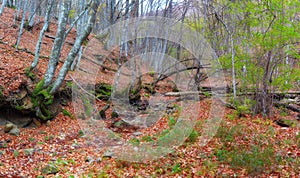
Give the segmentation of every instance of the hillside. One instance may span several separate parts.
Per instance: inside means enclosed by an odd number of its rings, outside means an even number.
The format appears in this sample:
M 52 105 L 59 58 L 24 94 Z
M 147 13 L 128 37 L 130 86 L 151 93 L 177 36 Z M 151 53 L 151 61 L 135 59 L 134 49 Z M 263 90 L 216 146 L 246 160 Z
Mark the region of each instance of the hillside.
M 243 110 L 235 110 L 226 108 L 225 115 L 216 134 L 206 145 L 202 147 L 199 134 L 203 133 L 203 125 L 209 116 L 211 107 L 223 107 L 222 103 L 211 104 L 213 99 L 203 95 L 200 101 L 193 105 L 199 109 L 199 113 L 194 130 L 184 144 L 165 156 L 155 160 L 142 163 L 133 163 L 116 159 L 114 154 L 109 154 L 110 148 L 104 144 L 103 149 L 85 143 L 86 138 L 82 132 L 83 128 L 78 122 L 78 118 L 74 118 L 75 114 L 71 99 L 66 96 L 66 102 L 62 107 L 65 112 L 60 112 L 53 120 L 42 123 L 33 121 L 29 127 L 21 128 L 19 136 L 15 136 L 4 132 L 4 125 L 0 125 L 0 177 L 81 177 L 235 177 L 246 177 L 250 176 L 269 177 L 300 177 L 300 144 L 299 121 L 297 121 L 297 113 L 283 108 L 279 109 L 275 108 L 272 118 L 266 118 L 260 115 L 254 117 Z M 25 87 L 33 88 L 35 84 L 25 73 L 25 69 L 30 65 L 34 57 L 35 45 L 41 28 L 43 24 L 42 22 L 35 26 L 32 32 L 24 31 L 19 49 L 17 50 L 13 47 L 16 40 L 18 28 L 13 27 L 13 10 L 6 8 L 0 19 L 0 85 L 3 90 L 0 105 L 13 102 L 13 98 L 19 98 L 23 90 L 29 91 Z M 112 121 L 112 106 L 106 111 L 107 119 L 104 126 L 113 130 L 124 140 L 130 143 L 137 144 L 148 141 L 159 139 L 159 132 L 163 132 L 170 128 L 180 109 L 171 114 L 167 114 L 155 124 L 147 128 L 138 128 L 126 125 L 118 128 L 115 123 L 119 121 Z M 117 65 L 110 59 L 118 58 L 118 49 L 112 52 L 106 51 L 103 46 L 99 46 L 99 52 L 108 58 L 102 64 L 108 68 L 99 71 L 96 80 L 97 84 L 103 83 L 111 85 L 116 74 Z M 45 37 L 43 43 L 40 62 L 34 73 L 37 79 L 41 79 L 47 68 L 48 57 L 53 44 L 53 39 Z M 63 49 L 60 61 L 63 61 L 71 47 L 70 43 L 74 42 L 76 31 L 72 30 Z M 279 126 L 275 121 L 281 119 L 287 119 L 295 121 L 294 126 L 288 127 Z M 157 85 L 157 90 L 170 91 L 172 86 L 166 81 Z M 46 35 L 55 36 L 57 26 L 53 21 Z M 21 112 L 16 116 L 4 113 L 8 110 L 1 110 L 0 118 L 9 116 L 22 117 Z M 107 103 L 107 99 L 97 100 L 97 105 L 100 109 Z M 74 73 L 70 72 L 66 79 L 70 83 L 74 77 Z M 145 80 L 150 81 L 152 75 L 146 75 Z M 139 136 L 133 137 L 134 133 Z M 166 86 L 163 90 L 161 86 Z

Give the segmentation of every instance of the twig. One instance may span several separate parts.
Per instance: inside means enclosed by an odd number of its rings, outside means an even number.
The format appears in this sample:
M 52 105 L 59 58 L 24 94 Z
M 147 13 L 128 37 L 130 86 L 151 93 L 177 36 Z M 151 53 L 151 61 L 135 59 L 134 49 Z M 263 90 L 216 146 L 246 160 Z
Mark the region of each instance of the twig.
M 92 97 L 96 99 L 97 101 L 101 101 L 102 103 L 102 100 L 100 100 L 97 98 L 92 94 L 85 90 L 74 78 L 70 75 L 69 76 L 80 88 L 81 89 L 87 94 Z

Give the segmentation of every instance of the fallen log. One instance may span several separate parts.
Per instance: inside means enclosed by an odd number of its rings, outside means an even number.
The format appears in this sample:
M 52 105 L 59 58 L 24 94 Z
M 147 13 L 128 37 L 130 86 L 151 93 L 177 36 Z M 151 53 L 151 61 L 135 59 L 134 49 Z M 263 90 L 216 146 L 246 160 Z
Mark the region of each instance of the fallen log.
M 219 92 L 221 93 L 216 92 L 216 93 L 221 94 L 226 94 L 228 97 L 234 95 L 228 92 L 229 87 L 215 87 L 217 88 L 209 87 L 202 87 L 203 89 L 203 91 L 194 91 L 176 92 L 168 92 L 163 95 L 170 96 L 178 96 L 176 97 L 183 95 L 199 94 L 203 94 L 210 93 L 213 91 L 225 91 L 225 93 L 223 92 Z M 273 94 L 290 95 L 296 95 L 300 94 L 300 91 L 289 91 L 287 92 L 277 92 L 270 93 L 268 94 Z M 241 92 L 236 94 L 238 95 L 236 96 L 250 95 L 254 95 L 257 93 L 255 92 Z
M 277 102 L 275 102 L 274 105 L 276 107 L 284 107 L 295 112 L 296 112 L 300 113 L 300 109 L 290 104 L 283 103 Z

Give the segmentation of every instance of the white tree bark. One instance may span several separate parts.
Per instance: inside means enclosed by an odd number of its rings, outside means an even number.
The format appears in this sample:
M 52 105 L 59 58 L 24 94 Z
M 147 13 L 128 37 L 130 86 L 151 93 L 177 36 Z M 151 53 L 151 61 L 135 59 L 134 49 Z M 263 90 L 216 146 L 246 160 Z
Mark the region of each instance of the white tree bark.
M 44 34 L 48 28 L 49 27 L 50 17 L 51 11 L 54 4 L 54 1 L 56 0 L 49 0 L 47 5 L 47 9 L 44 22 L 44 25 L 41 31 L 40 32 L 39 38 L 36 46 L 35 57 L 33 63 L 32 62 L 30 70 L 34 69 L 37 65 L 39 60 L 39 58 L 41 47 L 42 41 Z
M 233 34 L 233 30 L 234 29 L 230 30 L 227 24 L 220 18 L 218 13 L 217 13 L 214 8 L 214 12 L 218 20 L 221 22 L 229 36 L 230 45 L 231 55 L 232 72 L 232 83 L 233 89 L 234 99 L 236 99 L 236 83 L 235 66 L 235 56 L 234 43 Z
M 77 28 L 77 37 L 79 37 L 83 30 L 86 12 L 88 6 L 86 6 L 86 1 L 84 0 L 79 0 L 78 8 L 77 13 L 79 14 L 78 17 L 79 21 L 78 19 L 76 26 Z M 76 66 L 78 69 L 81 60 L 83 49 L 83 47 L 81 46 L 77 57 L 73 62 L 71 66 L 71 70 L 74 71 Z M 81 18 L 81 13 L 84 16 L 82 17 Z M 92 2 L 87 3 L 89 4 Z
M 37 0 L 31 0 L 30 12 L 29 19 L 29 28 L 32 28 L 34 26 L 36 13 L 37 7 Z
M 90 11 L 90 16 L 86 25 L 85 24 L 85 28 L 82 33 L 76 40 L 63 65 L 56 80 L 55 81 L 52 88 L 50 92 L 50 94 L 54 94 L 59 88 L 62 84 L 64 80 L 66 75 L 70 68 L 72 63 L 79 51 L 84 40 L 86 40 L 88 36 L 91 32 L 96 19 L 96 13 L 99 5 L 99 1 L 97 0 L 93 2 L 92 7 Z
M 23 11 L 21 23 L 19 29 L 18 37 L 16 43 L 15 47 L 17 50 L 21 39 L 21 38 L 23 31 L 24 24 L 26 15 L 27 9 L 28 0 L 25 0 L 24 6 L 23 7 Z
M 13 0 L 7 0 L 7 6 L 9 7 L 13 7 Z
M 236 92 L 236 82 L 235 67 L 235 54 L 234 45 L 234 41 L 232 33 L 230 33 L 230 42 L 231 54 L 232 70 L 232 79 L 233 91 L 234 99 L 235 99 L 237 95 Z
M 45 80 L 44 87 L 48 87 L 51 83 L 53 79 L 57 66 L 61 53 L 62 47 L 64 40 L 65 33 L 66 29 L 67 21 L 67 17 L 69 13 L 68 9 L 69 1 L 71 0 L 64 0 L 63 3 L 62 7 L 61 5 L 61 10 L 59 18 L 58 28 L 57 31 L 52 50 L 50 56 L 49 65 L 48 63 L 48 68 L 45 75 Z
M 22 2 L 23 1 L 19 0 L 17 14 L 17 18 L 21 17 L 20 16 L 22 4 Z
M 2 16 L 2 14 L 6 5 L 7 1 L 8 0 L 2 0 L 2 4 L 0 10 L 0 16 Z
M 78 23 L 78 21 L 82 20 L 83 17 L 86 13 L 88 9 L 88 8 L 92 2 L 92 0 L 90 0 L 85 6 L 83 10 L 79 13 L 80 14 L 76 16 L 73 21 L 70 25 L 68 29 L 66 31 L 64 35 L 64 41 L 65 39 L 74 26 Z M 78 30 L 77 28 L 77 33 L 78 31 Z M 78 27 L 80 28 L 82 27 Z M 78 33 L 77 34 L 78 37 Z M 82 29 L 79 29 L 80 30 Z

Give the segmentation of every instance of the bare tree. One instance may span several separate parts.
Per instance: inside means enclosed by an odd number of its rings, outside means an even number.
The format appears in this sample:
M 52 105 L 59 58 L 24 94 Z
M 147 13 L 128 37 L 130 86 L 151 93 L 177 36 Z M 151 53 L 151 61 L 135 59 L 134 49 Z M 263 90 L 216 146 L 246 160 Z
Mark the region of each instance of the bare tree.
M 28 25 L 28 29 L 31 30 L 33 28 L 35 21 L 36 14 L 37 8 L 37 0 L 31 0 L 30 9 L 29 17 L 28 21 L 29 21 Z
M 67 22 L 67 17 L 69 13 L 68 8 L 68 6 L 70 2 L 70 0 L 63 0 L 63 4 L 61 7 L 57 31 L 53 46 L 50 56 L 50 59 L 48 64 L 48 68 L 45 75 L 45 80 L 44 87 L 48 87 L 50 85 L 55 73 L 57 66 L 61 53 L 62 47 L 63 45 Z
M 45 17 L 44 22 L 44 24 L 42 30 L 40 32 L 39 38 L 36 46 L 35 57 L 33 63 L 31 65 L 30 70 L 34 69 L 37 65 L 39 60 L 39 58 L 41 47 L 42 42 L 43 38 L 44 35 L 49 26 L 50 20 L 50 16 L 55 0 L 48 0 L 47 8 Z
M 0 16 L 1 16 L 3 12 L 7 2 L 7 0 L 2 0 L 2 4 L 0 10 Z
M 218 13 L 214 9 L 214 13 L 215 13 L 217 19 L 221 22 L 229 36 L 230 45 L 231 55 L 232 72 L 232 83 L 234 99 L 236 99 L 236 83 L 235 66 L 235 57 L 234 40 L 233 36 L 234 32 L 234 28 L 233 26 L 229 27 L 229 25 L 224 22 L 220 17 Z
M 21 39 L 21 38 L 23 31 L 23 29 L 25 21 L 26 14 L 27 10 L 28 0 L 25 0 L 23 8 L 23 11 L 21 23 L 19 27 L 19 31 L 17 39 L 15 46 L 15 47 L 17 50 Z
M 91 32 L 94 24 L 95 24 L 97 10 L 100 3 L 99 0 L 94 0 L 91 7 L 89 14 L 89 18 L 86 24 L 85 23 L 85 27 L 81 34 L 76 39 L 75 43 L 72 48 L 67 57 L 61 69 L 57 78 L 54 83 L 52 88 L 51 89 L 50 94 L 54 94 L 59 88 L 62 84 L 68 71 L 69 71 L 72 64 L 81 47 L 84 40 L 86 40 L 86 39 Z

